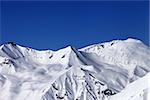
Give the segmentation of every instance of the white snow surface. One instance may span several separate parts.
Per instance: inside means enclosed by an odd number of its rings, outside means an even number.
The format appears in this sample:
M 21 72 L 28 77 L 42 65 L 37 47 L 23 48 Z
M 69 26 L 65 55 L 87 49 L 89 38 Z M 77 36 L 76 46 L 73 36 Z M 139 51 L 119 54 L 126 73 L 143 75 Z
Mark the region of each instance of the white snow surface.
M 48 50 L 37 50 L 30 48 L 21 46 L 11 42 L 0 46 L 0 100 L 150 100 L 150 48 L 144 44 L 139 40 L 128 38 L 130 39 L 124 40 L 115 40 L 108 42 L 96 44 L 82 48 L 78 50 L 71 46 L 66 47 L 62 49 L 56 51 Z

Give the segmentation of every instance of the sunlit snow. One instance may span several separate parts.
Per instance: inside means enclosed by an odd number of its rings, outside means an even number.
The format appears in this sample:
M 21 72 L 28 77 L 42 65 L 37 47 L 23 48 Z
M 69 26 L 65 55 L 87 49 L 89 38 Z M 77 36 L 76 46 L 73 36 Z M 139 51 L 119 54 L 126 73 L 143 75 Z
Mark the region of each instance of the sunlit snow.
M 31 48 L 20 46 L 14 43 L 9 43 L 5 44 L 0 47 L 0 100 L 150 100 L 150 54 L 150 50 L 148 46 L 144 45 L 141 41 L 134 39 L 130 38 L 126 40 L 116 40 L 108 42 L 97 44 L 92 45 L 84 48 L 79 49 L 79 50 L 71 46 L 66 47 L 57 51 L 48 50 L 42 51 L 36 50 Z

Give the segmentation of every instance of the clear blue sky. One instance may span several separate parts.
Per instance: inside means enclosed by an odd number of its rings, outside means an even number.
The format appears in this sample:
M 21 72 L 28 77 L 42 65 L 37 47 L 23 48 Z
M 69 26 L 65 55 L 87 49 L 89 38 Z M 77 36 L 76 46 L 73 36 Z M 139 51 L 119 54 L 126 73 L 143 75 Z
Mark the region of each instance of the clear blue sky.
M 149 16 L 149 6 L 148 2 L 136 1 L 130 2 L 132 1 L 120 1 L 122 2 L 116 1 L 109 1 L 103 2 L 105 1 L 90 2 L 92 1 L 86 2 L 80 2 L 82 1 L 74 2 L 63 1 L 58 2 L 52 1 L 46 2 L 37 2 L 26 1 L 18 2 L 12 1 L 6 2 L 2 1 L 1 4 L 1 15 L 2 19 L 1 26 L 1 44 L 9 41 L 13 41 L 21 45 L 32 47 L 38 49 L 54 49 L 54 50 L 70 45 L 74 46 L 78 48 L 95 43 L 117 39 L 125 39 L 128 37 L 138 38 L 148 45 L 149 39 L 148 40 Z

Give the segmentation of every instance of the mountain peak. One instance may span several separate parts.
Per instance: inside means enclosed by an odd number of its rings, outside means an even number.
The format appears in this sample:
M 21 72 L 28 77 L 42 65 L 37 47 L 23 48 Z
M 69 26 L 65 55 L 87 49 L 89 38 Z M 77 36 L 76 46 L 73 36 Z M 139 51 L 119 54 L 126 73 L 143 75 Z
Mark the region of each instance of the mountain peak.
M 7 42 L 6 44 L 16 45 L 16 43 L 14 42 Z
M 140 40 L 130 39 L 126 40 L 116 40 L 109 42 L 99 44 L 95 44 L 91 46 L 79 50 L 72 46 L 68 46 L 59 50 L 55 51 L 36 50 L 34 49 L 20 46 L 12 42 L 2 45 L 0 51 L 0 99 L 5 100 L 21 100 L 25 99 L 32 100 L 45 100 L 49 99 L 54 100 L 62 99 L 69 100 L 77 100 L 75 99 L 84 100 L 88 99 L 93 100 L 99 99 L 97 100 L 107 100 L 111 96 L 117 94 L 122 90 L 129 84 L 134 81 L 135 81 L 150 72 L 150 50 L 137 41 Z
M 138 43 L 142 43 L 140 40 L 132 38 L 129 38 L 123 41 L 127 42 L 131 42 Z

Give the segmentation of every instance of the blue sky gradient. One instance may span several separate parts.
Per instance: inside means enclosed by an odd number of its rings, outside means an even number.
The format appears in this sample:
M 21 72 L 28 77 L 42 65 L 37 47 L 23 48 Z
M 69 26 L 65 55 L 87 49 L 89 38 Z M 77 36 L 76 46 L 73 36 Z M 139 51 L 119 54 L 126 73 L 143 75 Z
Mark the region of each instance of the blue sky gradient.
M 5 43 L 9 41 L 13 41 L 17 43 L 25 46 L 29 46 L 33 48 L 40 49 L 51 49 L 55 50 L 69 45 L 75 46 L 76 48 L 80 48 L 91 44 L 103 42 L 115 39 L 125 39 L 129 37 L 137 38 L 141 40 L 148 45 L 149 41 L 149 6 L 148 1 L 92 1 L 81 1 L 74 2 L 64 1 L 20 1 L 22 2 L 16 1 L 8 1 L 6 2 L 2 1 L 1 4 L 1 44 Z

